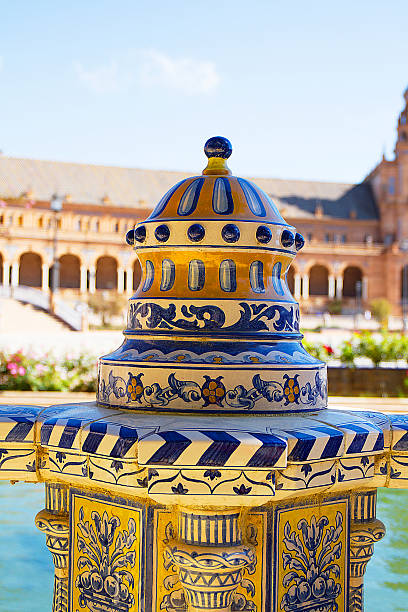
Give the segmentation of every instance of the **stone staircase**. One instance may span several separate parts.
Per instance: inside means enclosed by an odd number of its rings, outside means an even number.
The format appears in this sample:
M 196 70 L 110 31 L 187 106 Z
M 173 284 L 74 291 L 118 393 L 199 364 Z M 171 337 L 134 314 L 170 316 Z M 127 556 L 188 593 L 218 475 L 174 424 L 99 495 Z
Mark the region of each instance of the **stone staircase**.
M 0 333 L 5 333 L 26 332 L 30 333 L 34 332 L 39 333 L 43 332 L 47 334 L 57 332 L 67 331 L 69 327 L 48 313 L 29 304 L 25 304 L 9 298 L 0 298 Z

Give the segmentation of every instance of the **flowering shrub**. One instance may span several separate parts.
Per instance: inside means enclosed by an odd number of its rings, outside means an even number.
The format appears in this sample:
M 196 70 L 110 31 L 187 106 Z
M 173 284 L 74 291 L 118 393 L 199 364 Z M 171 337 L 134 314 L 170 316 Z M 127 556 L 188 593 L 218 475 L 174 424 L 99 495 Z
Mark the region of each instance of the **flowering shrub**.
M 78 355 L 68 354 L 58 357 L 51 352 L 41 356 L 21 349 L 12 353 L 0 350 L 0 390 L 64 391 L 81 392 L 96 392 L 96 356 L 86 353 Z M 408 362 L 408 337 L 403 335 L 386 333 L 378 334 L 364 333 L 356 334 L 336 347 L 321 343 L 303 341 L 304 348 L 315 357 L 323 361 L 339 362 L 349 367 L 355 367 L 355 360 L 359 357 L 364 357 L 370 360 L 374 367 L 378 367 L 382 362 L 395 363 L 399 361 Z M 219 390 L 214 388 L 213 397 L 222 395 L 222 382 Z M 212 394 L 211 387 L 208 398 Z
M 64 391 L 79 391 L 83 392 L 96 390 L 96 357 L 89 354 L 84 354 L 77 356 L 69 354 L 58 358 L 51 353 L 40 356 L 20 350 L 14 353 L 0 352 L 0 390 Z
M 337 348 L 318 343 L 303 342 L 305 349 L 318 359 L 325 361 L 336 360 L 349 367 L 355 367 L 355 362 L 356 358 L 361 357 L 369 359 L 374 367 L 378 367 L 382 362 L 393 363 L 400 361 L 408 362 L 408 337 L 403 335 L 387 333 L 375 334 L 368 332 L 356 333 L 348 340 L 343 341 Z
M 333 348 L 329 345 L 325 345 L 320 343 L 313 343 L 306 340 L 303 340 L 302 344 L 307 352 L 316 358 L 321 360 L 326 361 L 331 358 L 336 358 L 335 352 Z

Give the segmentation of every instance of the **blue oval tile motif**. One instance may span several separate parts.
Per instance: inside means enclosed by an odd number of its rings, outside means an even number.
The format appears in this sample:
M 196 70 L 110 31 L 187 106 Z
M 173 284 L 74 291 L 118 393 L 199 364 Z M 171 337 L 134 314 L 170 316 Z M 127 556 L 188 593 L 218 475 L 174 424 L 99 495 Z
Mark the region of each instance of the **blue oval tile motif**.
M 165 242 L 169 239 L 170 233 L 169 227 L 167 225 L 163 224 L 157 227 L 155 231 L 155 235 L 156 239 L 160 242 Z
M 146 263 L 146 272 L 145 281 L 142 290 L 143 292 L 148 291 L 151 287 L 153 283 L 154 277 L 154 266 L 152 262 L 153 261 L 147 260 Z
M 249 273 L 250 279 L 250 284 L 253 291 L 257 293 L 264 293 L 265 289 L 263 277 L 263 263 L 260 261 L 256 261 L 251 264 Z
M 184 193 L 180 201 L 177 211 L 179 215 L 183 216 L 187 216 L 194 212 L 195 208 L 196 209 L 201 190 L 204 183 L 204 179 L 200 178 L 193 181 L 188 187 Z
M 275 290 L 278 295 L 284 295 L 284 291 L 282 285 L 281 278 L 282 264 L 281 262 L 277 262 L 273 267 L 272 272 L 272 280 L 273 286 Z
M 229 180 L 223 177 L 221 178 L 217 178 L 214 185 L 212 200 L 212 206 L 215 213 L 218 214 L 228 215 L 232 213 L 234 209 L 234 205 Z
M 271 230 L 268 226 L 262 225 L 257 228 L 256 235 L 256 237 L 259 242 L 263 244 L 265 244 L 269 243 L 272 238 L 272 232 Z
M 169 259 L 164 259 L 162 263 L 162 275 L 160 289 L 162 291 L 168 291 L 173 287 L 175 279 L 175 265 L 173 261 Z
M 172 196 L 178 188 L 178 187 L 184 183 L 188 179 L 184 179 L 179 182 L 170 189 L 167 192 L 161 199 L 153 211 L 149 218 L 154 219 L 163 212 Z
M 204 227 L 200 224 L 193 224 L 188 228 L 187 233 L 189 239 L 194 242 L 198 242 L 202 240 L 203 239 L 205 235 L 205 231 Z
M 236 292 L 236 265 L 234 261 L 230 259 L 226 259 L 221 262 L 219 272 L 219 276 L 220 286 L 223 291 L 228 292 Z
M 198 291 L 203 289 L 205 281 L 205 266 L 202 260 L 193 260 L 189 263 L 188 286 L 191 291 Z
M 277 207 L 270 197 L 269 197 L 267 193 L 263 192 L 264 195 L 267 200 L 269 205 L 273 211 L 276 216 L 282 220 L 282 223 L 285 223 L 285 221 L 281 215 Z
M 254 187 L 250 182 L 243 179 L 238 178 L 238 181 L 243 191 L 248 205 L 252 213 L 257 216 L 262 217 L 266 217 L 266 211 L 262 201 L 257 191 Z

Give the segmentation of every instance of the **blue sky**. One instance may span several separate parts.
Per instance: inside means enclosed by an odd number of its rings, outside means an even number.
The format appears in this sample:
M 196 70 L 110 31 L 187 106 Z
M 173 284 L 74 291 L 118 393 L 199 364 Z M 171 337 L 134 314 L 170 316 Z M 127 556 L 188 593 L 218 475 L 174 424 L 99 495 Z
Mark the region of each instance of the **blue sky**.
M 237 0 L 136 0 L 51 2 L 47 0 L 2 0 L 0 50 L 0 148 L 6 155 L 149 168 L 200 171 L 204 164 L 202 145 L 209 136 L 221 134 L 230 138 L 234 151 L 229 164 L 235 173 L 245 175 L 353 182 L 361 180 L 379 160 L 384 148 L 389 156 L 394 146 L 396 119 L 402 105 L 402 92 L 408 84 L 408 37 L 406 31 L 408 7 L 406 0 L 371 1 Z

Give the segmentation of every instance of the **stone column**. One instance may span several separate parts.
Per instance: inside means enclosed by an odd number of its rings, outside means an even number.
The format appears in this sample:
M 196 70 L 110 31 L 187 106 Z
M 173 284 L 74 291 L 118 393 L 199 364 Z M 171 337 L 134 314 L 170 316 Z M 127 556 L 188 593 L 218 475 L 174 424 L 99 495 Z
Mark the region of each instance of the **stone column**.
M 81 264 L 80 269 L 80 293 L 84 295 L 87 291 L 87 275 L 88 271 L 86 265 Z
M 201 512 L 189 509 L 180 509 L 178 517 L 178 539 L 169 542 L 165 552 L 166 566 L 175 568 L 184 591 L 188 612 L 230 612 L 235 591 L 242 581 L 245 572 L 255 573 L 256 557 L 252 547 L 243 544 L 238 522 L 239 512 L 226 510 Z
M 123 293 L 124 291 L 125 271 L 123 267 L 118 267 L 117 272 L 117 289 L 118 293 Z
M 17 287 L 19 283 L 19 262 L 15 260 L 12 264 L 11 271 L 11 286 L 13 287 Z
M 305 273 L 302 278 L 302 298 L 304 299 L 308 299 L 309 297 L 309 275 L 306 273 Z
M 336 278 L 336 298 L 340 300 L 342 299 L 343 291 L 343 279 L 342 275 L 338 275 Z
M 69 545 L 69 530 L 68 487 L 56 484 L 46 484 L 46 508 L 38 513 L 35 519 L 35 522 L 38 529 L 46 534 L 46 543 L 52 555 L 55 569 L 53 605 L 52 612 L 68 612 L 68 581 L 69 567 L 68 563 Z
M 333 274 L 329 274 L 328 279 L 328 297 L 332 299 L 335 297 L 335 278 Z
M 96 271 L 95 266 L 89 266 L 89 293 L 94 294 L 96 289 Z
M 3 263 L 3 276 L 2 283 L 4 287 L 8 287 L 10 283 L 9 284 L 10 270 L 11 265 L 8 261 L 4 260 Z
M 373 555 L 375 543 L 382 539 L 385 534 L 385 527 L 383 523 L 376 518 L 376 505 L 377 491 L 376 489 L 353 493 L 351 499 L 352 504 L 350 534 L 350 554 L 349 577 L 349 612 L 363 612 L 364 608 L 364 595 L 363 588 L 364 576 L 367 564 Z
M 49 287 L 49 266 L 47 263 L 43 263 L 42 266 L 42 291 L 48 291 Z
M 133 286 L 133 270 L 130 266 L 125 269 L 126 279 L 126 292 L 130 295 L 132 294 L 134 289 Z
M 368 294 L 368 279 L 365 275 L 362 280 L 362 299 L 363 301 L 367 300 Z
M 300 299 L 301 297 L 301 276 L 299 273 L 295 273 L 294 276 L 294 295 L 295 299 Z

